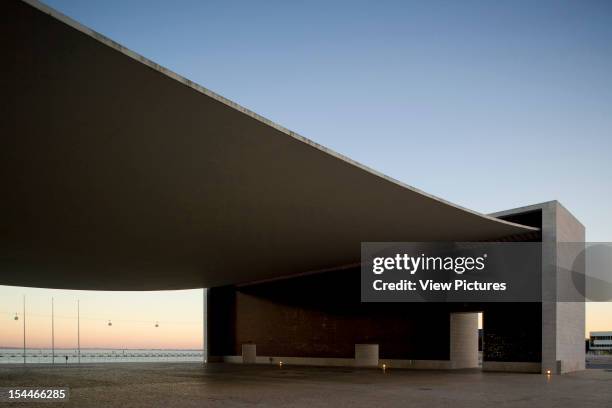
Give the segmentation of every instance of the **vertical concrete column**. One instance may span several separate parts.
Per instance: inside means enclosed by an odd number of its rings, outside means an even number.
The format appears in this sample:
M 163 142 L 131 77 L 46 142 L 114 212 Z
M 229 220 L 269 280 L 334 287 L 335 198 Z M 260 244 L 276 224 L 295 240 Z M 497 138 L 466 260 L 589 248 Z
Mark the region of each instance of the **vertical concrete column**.
M 542 240 L 543 244 L 542 287 L 544 300 L 542 306 L 542 372 L 550 372 L 558 374 L 585 369 L 584 331 L 585 323 L 585 301 L 564 302 L 567 288 L 572 287 L 574 276 L 567 272 L 572 270 L 573 264 L 580 252 L 580 242 L 584 246 L 585 234 L 585 228 L 570 212 L 557 202 L 553 201 L 542 205 Z
M 585 347 L 584 343 L 585 313 L 584 291 L 586 282 L 584 277 L 585 267 L 584 258 L 579 257 L 585 247 L 585 227 L 566 209 L 560 203 L 556 203 L 557 253 L 556 263 L 557 271 L 557 293 L 559 297 L 556 307 L 556 318 L 557 322 L 556 333 L 557 372 L 564 373 L 585 369 Z M 575 266 L 577 274 L 571 272 Z M 580 266 L 575 262 L 583 262 Z
M 450 359 L 452 368 L 473 368 L 478 367 L 478 313 L 452 313 L 450 317 L 450 334 L 451 338 L 450 345 Z
M 557 366 L 557 350 L 556 346 L 557 332 L 557 318 L 556 313 L 557 309 L 556 296 L 557 291 L 556 272 L 556 260 L 557 256 L 556 237 L 557 232 L 556 211 L 556 205 L 553 203 L 545 203 L 540 207 L 542 215 L 542 224 L 541 228 L 542 240 L 542 295 L 543 299 L 542 304 L 542 351 L 541 372 L 547 372 L 558 373 Z
M 379 362 L 379 344 L 355 344 L 355 366 L 360 367 L 377 367 Z
M 255 364 L 256 362 L 256 344 L 248 343 L 246 344 L 242 344 L 242 355 L 243 363 L 246 364 Z

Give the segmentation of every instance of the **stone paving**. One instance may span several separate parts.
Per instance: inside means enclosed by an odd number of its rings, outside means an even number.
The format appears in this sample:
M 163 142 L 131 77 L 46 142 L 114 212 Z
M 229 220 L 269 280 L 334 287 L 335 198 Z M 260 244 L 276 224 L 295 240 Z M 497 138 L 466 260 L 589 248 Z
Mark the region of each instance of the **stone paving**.
M 70 386 L 70 400 L 65 403 L 4 403 L 5 406 L 28 407 L 191 407 L 244 407 L 248 406 L 277 407 L 425 407 L 429 408 L 496 407 L 582 407 L 612 407 L 612 369 L 595 369 L 559 376 L 550 376 L 535 374 L 487 373 L 476 370 L 435 371 L 329 368 L 287 366 L 239 365 L 217 363 L 204 366 L 194 363 L 109 363 L 99 364 L 56 366 L 0 366 L 0 387 L 27 386 Z

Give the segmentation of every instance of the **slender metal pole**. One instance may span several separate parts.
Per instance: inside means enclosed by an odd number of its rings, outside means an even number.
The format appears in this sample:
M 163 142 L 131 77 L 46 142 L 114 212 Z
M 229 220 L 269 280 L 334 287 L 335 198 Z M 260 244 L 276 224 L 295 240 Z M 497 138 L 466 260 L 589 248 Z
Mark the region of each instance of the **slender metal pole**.
M 205 288 L 203 290 L 203 363 L 207 364 L 209 348 L 209 338 L 208 329 L 209 331 L 208 322 L 208 315 L 209 311 L 208 308 L 209 304 L 208 301 L 209 289 Z
M 80 357 L 80 300 L 77 300 L 77 332 L 78 352 L 78 361 L 79 365 L 81 361 L 80 359 L 81 355 Z
M 26 308 L 26 304 L 25 295 L 23 295 L 23 360 L 25 365 L 26 363 L 26 316 L 25 312 Z
M 52 296 L 52 306 L 52 313 L 51 317 L 52 317 L 51 321 L 52 335 L 52 363 L 53 365 L 55 360 L 54 345 L 54 299 Z

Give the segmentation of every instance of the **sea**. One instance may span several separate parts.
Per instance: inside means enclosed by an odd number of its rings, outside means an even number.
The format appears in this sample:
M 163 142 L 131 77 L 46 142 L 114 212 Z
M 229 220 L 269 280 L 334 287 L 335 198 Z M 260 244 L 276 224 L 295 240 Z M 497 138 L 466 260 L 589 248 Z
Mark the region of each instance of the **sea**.
M 26 364 L 65 364 L 86 363 L 106 363 L 129 362 L 203 362 L 203 350 L 187 350 L 183 349 L 179 350 L 163 349 L 80 349 L 80 359 L 78 349 L 54 349 L 37 349 L 27 348 L 25 353 L 26 355 Z M 24 355 L 23 349 L 11 348 L 0 348 L 0 364 L 24 364 L 23 354 Z

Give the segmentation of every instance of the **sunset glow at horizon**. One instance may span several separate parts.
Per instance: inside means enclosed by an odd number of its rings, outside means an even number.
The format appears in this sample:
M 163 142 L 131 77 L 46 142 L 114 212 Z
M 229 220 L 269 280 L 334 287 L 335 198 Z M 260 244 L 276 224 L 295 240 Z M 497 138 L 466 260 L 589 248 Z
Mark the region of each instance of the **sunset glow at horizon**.
M 23 348 L 23 294 L 26 298 L 26 348 L 51 348 L 51 298 L 54 298 L 54 328 L 55 348 L 77 349 L 77 299 L 80 303 L 80 348 L 120 349 L 202 349 L 203 341 L 203 289 L 168 291 L 143 292 L 131 291 L 91 291 L 47 289 L 0 286 L 0 348 L 13 347 Z M 112 326 L 107 325 L 110 319 Z

